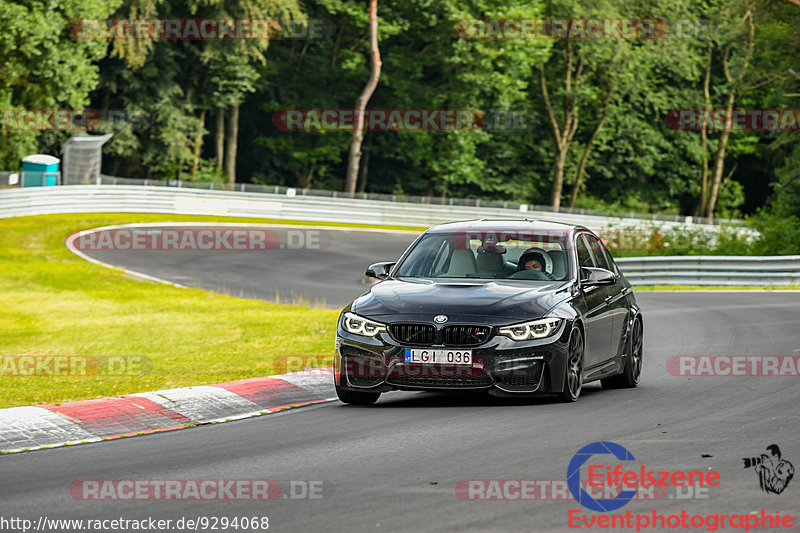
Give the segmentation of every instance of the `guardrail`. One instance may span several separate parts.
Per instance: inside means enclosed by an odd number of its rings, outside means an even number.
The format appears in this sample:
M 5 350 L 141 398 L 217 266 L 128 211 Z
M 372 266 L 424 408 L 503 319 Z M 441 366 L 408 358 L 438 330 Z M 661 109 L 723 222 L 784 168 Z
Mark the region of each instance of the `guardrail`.
M 610 228 L 652 228 L 667 229 L 674 226 L 689 226 L 674 222 L 530 211 L 523 213 L 517 210 L 497 208 L 415 204 L 370 200 L 192 189 L 165 187 L 148 187 L 121 185 L 77 185 L 71 186 L 1 189 L 0 194 L 0 218 L 44 214 L 106 212 L 188 214 L 354 223 L 416 227 L 425 227 L 448 221 L 479 218 L 500 219 L 538 218 L 583 225 L 597 231 Z M 737 256 L 652 256 L 616 259 L 627 278 L 635 285 L 800 285 L 800 256 L 757 257 Z M 695 224 L 690 226 L 716 232 L 717 226 Z
M 193 214 L 269 218 L 419 227 L 425 227 L 449 221 L 480 218 L 497 219 L 534 218 L 583 225 L 594 230 L 613 228 L 650 228 L 667 229 L 677 226 L 691 226 L 681 222 L 536 211 L 490 207 L 422 204 L 361 199 L 211 190 L 152 186 L 106 185 L 71 185 L 54 187 L 0 190 L 0 217 L 61 213 L 94 212 L 140 212 L 174 214 Z M 690 224 L 715 233 L 719 227 L 712 225 Z
M 751 256 L 657 256 L 620 258 L 615 260 L 632 285 L 689 285 L 712 286 L 777 286 L 800 285 L 800 255 L 759 257 Z
M 499 208 L 517 210 L 522 213 L 533 212 L 554 213 L 608 217 L 609 214 L 590 209 L 561 206 L 557 208 L 548 205 L 528 204 L 504 200 L 485 200 L 477 198 L 463 198 L 403 195 L 379 193 L 357 192 L 351 195 L 339 191 L 257 184 L 251 183 L 237 183 L 233 186 L 227 183 L 185 181 L 172 179 L 166 180 L 123 178 L 101 174 L 94 185 L 134 185 L 156 187 L 171 187 L 197 189 L 265 193 L 290 196 L 311 196 L 323 198 L 346 198 L 364 200 L 375 200 L 396 203 L 424 204 L 484 208 Z M 624 218 L 673 222 L 686 224 L 741 225 L 744 220 L 685 216 L 676 214 L 642 213 L 620 213 L 620 218 Z M 63 181 L 63 185 L 84 185 L 90 183 L 72 180 L 68 177 Z

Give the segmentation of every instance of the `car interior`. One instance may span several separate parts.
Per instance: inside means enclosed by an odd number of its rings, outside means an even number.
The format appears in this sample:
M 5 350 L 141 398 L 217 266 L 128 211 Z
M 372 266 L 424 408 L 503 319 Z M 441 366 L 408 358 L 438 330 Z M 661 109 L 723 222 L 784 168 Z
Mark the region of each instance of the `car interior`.
M 489 249 L 483 249 L 479 247 L 474 253 L 471 248 L 465 249 L 454 249 L 447 269 L 441 273 L 447 277 L 471 277 L 521 279 L 549 281 L 566 279 L 567 274 L 566 255 L 563 250 L 547 250 L 540 248 L 529 248 L 523 251 L 516 260 L 506 258 L 507 252 L 505 247 L 497 246 Z M 545 264 L 542 271 L 522 270 L 517 263 L 524 253 L 537 252 L 545 258 Z
M 473 239 L 465 243 L 454 245 L 453 235 L 431 236 L 420 244 L 397 271 L 397 275 L 404 277 L 511 279 L 549 281 L 565 280 L 568 274 L 567 256 L 560 242 L 522 240 L 500 243 L 487 239 Z M 543 271 L 525 270 L 518 263 L 525 254 L 537 254 L 544 259 Z

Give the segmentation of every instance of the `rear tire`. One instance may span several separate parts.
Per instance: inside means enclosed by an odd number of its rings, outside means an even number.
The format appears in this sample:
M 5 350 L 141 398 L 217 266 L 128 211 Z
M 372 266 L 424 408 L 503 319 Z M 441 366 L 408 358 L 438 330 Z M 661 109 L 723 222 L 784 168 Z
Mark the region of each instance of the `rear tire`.
M 563 391 L 559 394 L 559 398 L 562 402 L 569 403 L 577 401 L 582 389 L 583 381 L 583 366 L 584 346 L 583 335 L 581 331 L 578 327 L 574 327 L 571 333 L 568 348 L 564 385 Z
M 343 389 L 336 385 L 335 389 L 339 400 L 346 404 L 357 405 L 372 405 L 378 400 L 381 394 L 380 392 L 360 392 Z
M 631 336 L 628 346 L 628 352 L 623 370 L 618 374 L 609 378 L 602 379 L 601 383 L 604 389 L 635 388 L 638 384 L 641 376 L 643 345 L 643 328 L 641 320 L 637 316 L 631 331 Z

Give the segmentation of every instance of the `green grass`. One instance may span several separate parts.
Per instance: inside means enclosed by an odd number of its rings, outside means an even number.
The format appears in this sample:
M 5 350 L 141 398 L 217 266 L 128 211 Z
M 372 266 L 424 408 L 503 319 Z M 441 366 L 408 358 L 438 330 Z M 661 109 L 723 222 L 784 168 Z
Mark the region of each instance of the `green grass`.
M 0 356 L 119 356 L 140 357 L 143 365 L 127 371 L 111 371 L 104 365 L 95 376 L 13 376 L 10 367 L 0 374 L 0 408 L 67 401 L 256 377 L 286 371 L 286 356 L 295 371 L 301 363 L 330 364 L 333 349 L 337 311 L 249 300 L 192 289 L 185 289 L 127 278 L 121 271 L 90 264 L 67 250 L 63 240 L 76 231 L 113 224 L 186 221 L 275 223 L 286 224 L 293 221 L 219 217 L 136 214 L 69 214 L 0 219 Z M 347 224 L 294 222 L 299 224 L 355 227 Z

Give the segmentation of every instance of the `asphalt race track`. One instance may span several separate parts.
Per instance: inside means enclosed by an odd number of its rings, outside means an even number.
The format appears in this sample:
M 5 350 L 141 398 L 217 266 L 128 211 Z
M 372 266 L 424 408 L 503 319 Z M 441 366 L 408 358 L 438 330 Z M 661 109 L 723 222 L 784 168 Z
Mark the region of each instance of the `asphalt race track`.
M 222 251 L 176 250 L 82 250 L 89 256 L 98 260 L 175 283 L 241 297 L 293 303 L 301 301 L 332 308 L 340 308 L 368 289 L 363 273 L 369 265 L 376 262 L 396 260 L 418 234 L 410 232 L 366 231 L 314 227 L 292 228 L 273 226 L 278 238 L 273 249 L 261 250 L 226 250 Z M 171 228 L 163 225 L 162 231 Z
M 763 493 L 753 468 L 743 469 L 742 457 L 759 457 L 769 444 L 778 444 L 787 460 L 800 467 L 800 383 L 796 377 L 676 377 L 667 372 L 666 360 L 675 355 L 800 355 L 800 300 L 797 293 L 728 292 L 637 293 L 645 318 L 644 378 L 638 389 L 604 391 L 594 384 L 587 386 L 577 404 L 558 404 L 547 400 L 516 401 L 423 393 L 389 393 L 372 407 L 349 407 L 335 402 L 247 420 L 114 441 L 17 454 L 0 457 L 0 516 L 67 518 L 194 519 L 198 517 L 269 516 L 270 531 L 568 531 L 569 510 L 581 510 L 587 518 L 595 515 L 571 499 L 556 501 L 462 501 L 455 492 L 458 482 L 471 479 L 564 480 L 571 457 L 584 445 L 604 439 L 625 446 L 648 469 L 662 471 L 714 470 L 721 475 L 721 484 L 685 500 L 673 487 L 658 501 L 634 501 L 614 513 L 711 514 L 787 513 L 800 520 L 800 479 L 795 478 L 780 495 Z M 321 499 L 280 498 L 270 502 L 80 501 L 70 495 L 69 486 L 78 479 L 270 479 L 282 481 L 285 494 L 291 482 L 322 481 Z M 369 262 L 395 258 L 412 237 L 348 231 L 351 247 L 316 253 L 319 258 L 292 269 L 278 257 L 267 265 L 287 280 L 294 269 L 294 288 L 302 289 L 304 280 L 350 280 L 352 284 L 327 294 L 327 303 L 341 303 L 360 293 L 358 277 Z M 225 287 L 270 299 L 259 264 L 249 264 L 232 253 L 194 259 L 189 266 L 175 253 L 170 265 L 116 261 L 134 270 L 170 279 L 170 275 L 192 278 L 190 284 L 211 289 Z

